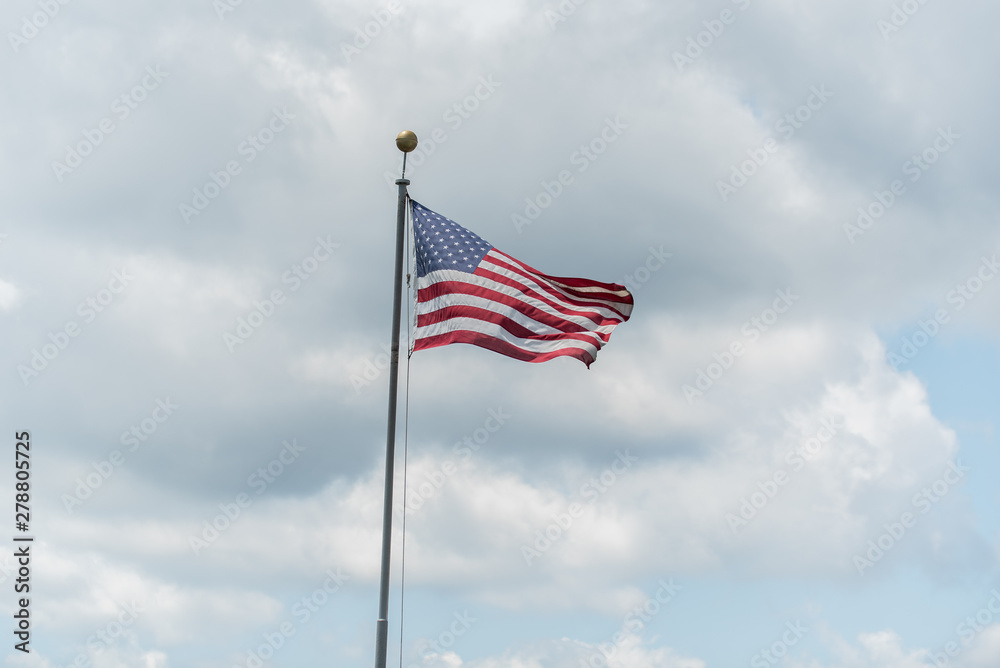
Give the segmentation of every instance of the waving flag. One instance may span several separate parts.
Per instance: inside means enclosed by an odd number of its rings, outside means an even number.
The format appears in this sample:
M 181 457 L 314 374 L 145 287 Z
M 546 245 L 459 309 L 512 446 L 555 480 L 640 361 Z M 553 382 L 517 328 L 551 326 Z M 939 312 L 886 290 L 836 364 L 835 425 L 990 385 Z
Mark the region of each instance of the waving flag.
M 545 275 L 504 253 L 467 229 L 411 200 L 417 271 L 416 288 L 417 293 L 415 351 L 456 343 L 473 344 L 523 361 L 542 362 L 561 356 L 575 357 L 590 366 L 616 326 L 629 319 L 633 305 L 633 297 L 624 286 L 576 278 L 562 278 Z

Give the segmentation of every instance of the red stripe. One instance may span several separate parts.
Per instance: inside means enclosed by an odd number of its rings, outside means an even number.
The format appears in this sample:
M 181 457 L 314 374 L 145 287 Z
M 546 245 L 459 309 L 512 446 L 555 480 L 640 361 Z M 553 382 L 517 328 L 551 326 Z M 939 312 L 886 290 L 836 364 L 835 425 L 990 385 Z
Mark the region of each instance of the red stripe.
M 606 290 L 608 294 L 604 295 L 608 300 L 623 303 L 631 303 L 631 292 L 626 297 L 615 293 L 628 292 L 625 286 L 617 284 L 601 282 L 589 279 L 565 277 L 557 277 L 545 274 L 517 259 L 493 247 L 488 255 L 493 254 L 503 257 L 518 270 L 533 275 L 563 286 L 585 298 L 589 295 L 593 298 L 594 293 L 573 290 L 576 288 L 597 288 Z
M 550 282 L 547 277 L 542 277 L 527 272 L 517 266 L 496 258 L 490 257 L 491 262 L 506 269 L 515 274 L 523 277 L 537 284 L 554 298 L 577 306 L 606 309 L 617 313 L 627 321 L 628 316 L 621 312 L 614 306 L 599 300 L 592 292 L 585 297 L 576 298 L 568 295 L 561 291 Z M 490 277 L 500 275 L 491 270 L 487 269 L 480 264 L 476 271 L 476 275 L 489 275 Z M 573 295 L 582 294 L 569 288 L 567 291 Z M 525 291 L 529 288 L 520 287 Z M 612 302 L 621 300 L 607 300 Z
M 585 333 L 570 333 L 562 332 L 546 334 L 540 334 L 501 314 L 489 310 L 467 305 L 452 305 L 417 317 L 417 326 L 422 327 L 455 318 L 470 318 L 496 325 L 519 338 L 543 341 L 578 340 L 594 344 L 599 348 L 610 339 L 610 333 L 589 332 Z
M 597 287 L 612 292 L 627 291 L 626 287 L 618 284 L 598 282 L 588 279 L 564 277 L 558 277 L 547 275 L 501 251 L 493 247 L 491 252 L 502 256 L 515 263 L 519 264 L 525 269 L 547 280 L 565 287 L 570 290 L 575 287 L 582 288 Z M 625 296 L 614 294 L 609 294 L 602 296 L 608 300 L 630 305 L 634 305 L 633 296 L 629 293 Z M 577 293 L 585 299 L 588 293 Z
M 457 343 L 466 343 L 487 349 L 518 360 L 536 363 L 544 362 L 562 356 L 570 356 L 583 362 L 589 367 L 595 360 L 593 356 L 585 350 L 577 348 L 570 348 L 544 353 L 531 353 L 506 342 L 481 333 L 466 331 L 455 331 L 440 335 L 416 340 L 414 350 L 427 349 Z
M 530 288 L 507 276 L 479 267 L 474 275 L 479 276 L 514 289 L 529 297 L 533 297 L 555 310 L 568 316 L 576 316 L 586 318 L 598 324 L 608 318 L 602 314 L 588 310 L 576 310 L 554 300 L 546 294 L 542 293 Z M 606 309 L 614 312 L 614 309 Z M 620 320 L 615 319 L 616 324 Z
M 591 329 L 569 320 L 548 313 L 532 305 L 500 292 L 481 286 L 458 281 L 440 281 L 429 286 L 418 290 L 418 303 L 424 303 L 437 297 L 446 296 L 450 294 L 468 294 L 509 306 L 531 318 L 561 331 L 576 332 L 592 331 Z M 582 314 L 599 326 L 608 325 L 618 325 L 621 321 L 616 319 L 604 318 L 596 321 L 589 315 Z

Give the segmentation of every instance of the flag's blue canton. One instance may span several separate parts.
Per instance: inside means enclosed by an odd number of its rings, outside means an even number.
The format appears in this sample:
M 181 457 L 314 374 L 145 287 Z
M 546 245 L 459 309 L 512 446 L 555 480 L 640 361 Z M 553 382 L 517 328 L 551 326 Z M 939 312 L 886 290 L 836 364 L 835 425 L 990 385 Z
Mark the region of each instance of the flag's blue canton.
M 493 247 L 490 243 L 456 223 L 412 201 L 413 225 L 418 276 L 422 277 L 433 271 L 448 269 L 473 273 L 483 258 Z

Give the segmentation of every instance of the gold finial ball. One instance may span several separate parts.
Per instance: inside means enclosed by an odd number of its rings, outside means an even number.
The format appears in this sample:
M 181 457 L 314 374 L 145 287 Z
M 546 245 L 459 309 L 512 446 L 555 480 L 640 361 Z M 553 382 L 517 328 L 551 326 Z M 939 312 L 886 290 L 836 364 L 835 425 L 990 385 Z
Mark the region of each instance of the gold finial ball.
M 414 132 L 408 130 L 400 133 L 399 134 L 396 139 L 396 144 L 400 151 L 407 153 L 411 152 L 418 146 L 418 138 Z

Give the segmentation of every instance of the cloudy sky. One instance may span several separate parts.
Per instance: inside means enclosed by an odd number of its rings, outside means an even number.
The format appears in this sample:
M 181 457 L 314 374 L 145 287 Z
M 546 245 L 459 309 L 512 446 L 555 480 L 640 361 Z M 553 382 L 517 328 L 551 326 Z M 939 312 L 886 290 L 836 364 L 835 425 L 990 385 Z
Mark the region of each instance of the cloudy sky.
M 32 652 L 2 647 L 5 665 L 35 668 L 371 667 L 377 608 L 396 179 L 401 161 L 393 137 L 410 128 L 422 139 L 408 169 L 412 197 L 546 273 L 630 284 L 637 306 L 590 370 L 569 358 L 532 366 L 465 345 L 421 351 L 410 360 L 404 615 L 400 617 L 401 554 L 394 551 L 389 664 L 423 668 L 694 668 L 732 666 L 803 668 L 983 668 L 1000 663 L 996 401 L 1000 387 L 1000 250 L 995 80 L 1000 6 L 984 0 L 922 1 L 667 0 L 337 1 L 185 0 L 158 4 L 89 0 L 13 0 L 2 7 L 0 134 L 0 410 L 7 448 L 0 493 L 13 501 L 15 432 L 31 433 Z M 0 555 L 3 615 L 14 613 L 12 542 Z M 396 547 L 401 546 L 403 479 L 397 477 Z

